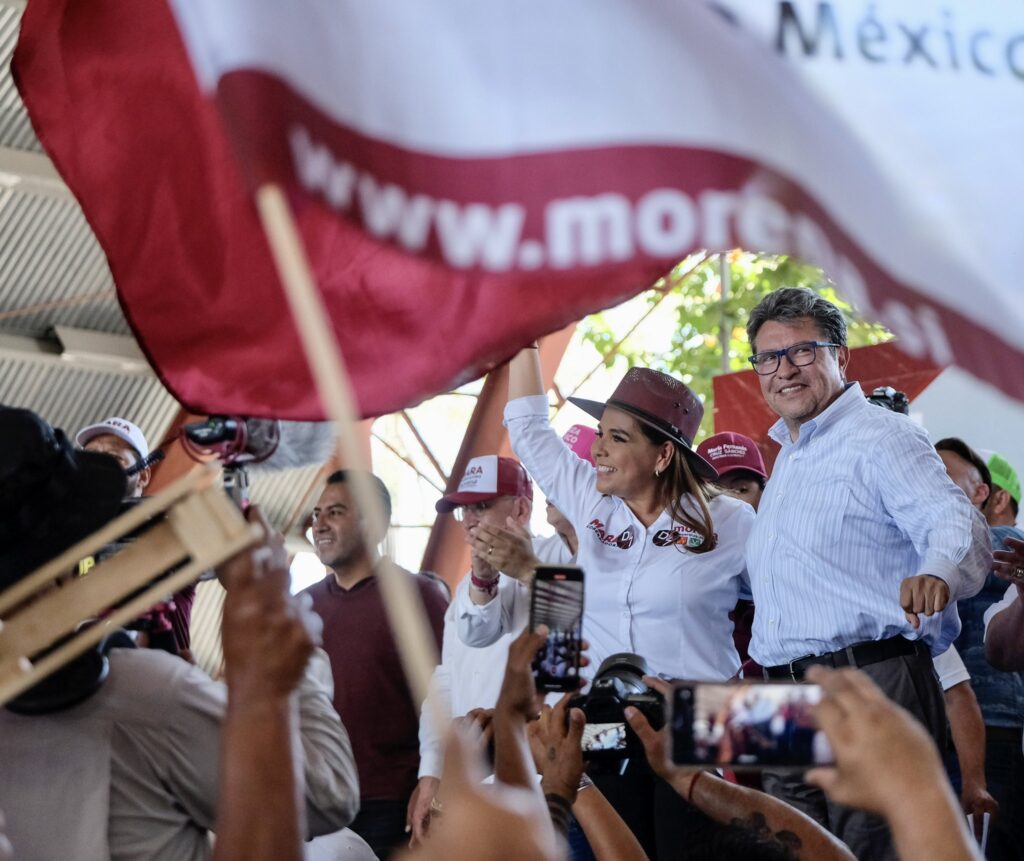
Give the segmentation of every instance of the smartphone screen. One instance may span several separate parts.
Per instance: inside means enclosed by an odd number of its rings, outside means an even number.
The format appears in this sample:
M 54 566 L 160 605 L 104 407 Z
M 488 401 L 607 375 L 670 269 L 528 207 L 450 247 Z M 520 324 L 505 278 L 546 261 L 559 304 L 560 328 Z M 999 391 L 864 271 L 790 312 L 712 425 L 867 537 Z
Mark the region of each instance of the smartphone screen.
M 805 768 L 833 763 L 833 756 L 825 735 L 817 727 L 813 718 L 813 707 L 821 700 L 821 689 L 817 685 L 780 682 L 742 682 L 735 683 L 681 683 L 673 691 L 671 728 L 673 761 L 678 764 L 712 765 L 743 769 L 780 768 Z
M 622 722 L 613 722 L 609 723 L 588 723 L 584 727 L 581 745 L 585 755 L 597 752 L 625 751 L 627 745 L 626 724 Z
M 534 580 L 531 598 L 531 629 L 543 623 L 550 630 L 547 639 L 536 655 L 532 665 L 538 691 L 569 691 L 578 689 L 583 605 L 583 570 L 573 566 L 538 566 Z

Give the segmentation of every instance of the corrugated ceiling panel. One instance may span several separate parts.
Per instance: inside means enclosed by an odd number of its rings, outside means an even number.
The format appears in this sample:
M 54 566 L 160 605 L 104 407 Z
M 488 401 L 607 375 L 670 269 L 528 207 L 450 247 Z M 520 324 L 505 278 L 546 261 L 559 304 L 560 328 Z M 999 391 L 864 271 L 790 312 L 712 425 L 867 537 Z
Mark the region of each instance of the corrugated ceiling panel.
M 190 626 L 192 656 L 196 664 L 213 678 L 221 678 L 223 665 L 223 653 L 220 632 L 223 609 L 226 592 L 216 579 L 199 583 L 192 611 Z
M 70 434 L 87 425 L 114 415 L 122 416 L 138 424 L 152 445 L 158 444 L 178 412 L 179 406 L 156 377 L 110 373 L 65 366 L 55 362 L 26 359 L 0 358 L 0 404 L 31 409 L 55 426 L 63 428 Z
M 9 71 L 9 66 L 17 40 L 22 11 L 20 5 L 8 5 L 0 3 L 0 77 L 0 146 L 38 152 L 42 151 Z
M 105 257 L 75 201 L 33 195 L 7 189 L 0 191 L 0 330 L 40 336 L 56 323 L 108 333 L 125 334 L 129 329 L 114 295 L 114 286 Z M 26 313 L 19 310 L 52 303 L 58 305 Z
M 251 472 L 251 498 L 254 503 L 258 504 L 270 522 L 281 530 L 302 506 L 312 509 L 312 502 L 305 503 L 307 494 L 316 481 L 321 468 L 318 464 L 309 467 L 279 471 L 262 471 L 258 469 Z M 302 516 L 303 512 L 299 516 L 300 522 Z

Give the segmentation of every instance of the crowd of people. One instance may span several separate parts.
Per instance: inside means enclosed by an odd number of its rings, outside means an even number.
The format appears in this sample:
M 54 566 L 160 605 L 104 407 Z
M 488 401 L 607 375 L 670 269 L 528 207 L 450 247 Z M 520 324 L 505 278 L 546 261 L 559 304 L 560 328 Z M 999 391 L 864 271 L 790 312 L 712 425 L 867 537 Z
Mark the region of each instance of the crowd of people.
M 511 361 L 505 422 L 516 457 L 475 456 L 436 508 L 461 520 L 471 565 L 449 598 L 431 577 L 398 570 L 415 584 L 440 655 L 429 694 L 443 709 L 413 697 L 389 623 L 378 575 L 394 563 L 375 552 L 383 533 L 365 525 L 348 470 L 330 473 L 312 511 L 312 541 L 326 572 L 323 580 L 292 598 L 283 544 L 253 507 L 246 514 L 264 538 L 216 571 L 228 593 L 222 622 L 225 678 L 215 682 L 190 662 L 189 619 L 195 589 L 182 590 L 160 606 L 166 637 L 151 625 L 78 661 L 59 697 L 18 697 L 0 712 L 0 804 L 15 859 L 385 859 L 389 858 L 758 859 L 1024 859 L 1024 533 L 1016 529 L 1021 483 L 1004 457 L 983 458 L 963 439 L 932 441 L 892 398 L 881 405 L 847 377 L 846 323 L 838 308 L 808 289 L 782 289 L 768 295 L 749 316 L 750 363 L 777 421 L 768 434 L 779 450 L 770 473 L 754 440 L 722 432 L 695 446 L 704 406 L 685 384 L 658 370 L 631 368 L 605 402 L 569 399 L 597 422 L 559 436 L 551 427 L 537 349 L 530 345 Z M 765 754 L 756 774 L 698 770 L 673 762 L 669 731 L 649 711 L 626 704 L 618 721 L 599 728 L 645 754 L 612 759 L 583 756 L 587 711 L 570 694 L 538 694 L 533 667 L 552 638 L 530 625 L 531 582 L 538 564 L 577 565 L 586 573 L 579 674 L 585 686 L 608 658 L 643 658 L 650 696 L 671 701 L 673 680 L 744 684 L 707 716 L 703 743 L 710 762 L 741 742 Z M 51 556 L 98 527 L 111 512 L 65 489 L 113 456 L 124 474 L 116 501 L 142 496 L 149 480 L 146 439 L 132 422 L 114 417 L 69 439 L 26 411 L 1 408 L 0 422 L 9 450 L 1 463 L 3 586 L 16 582 L 44 560 L 24 549 L 43 534 Z M 796 771 L 772 755 L 783 735 L 820 762 L 819 733 L 827 737 L 831 764 Z M 821 702 L 803 698 L 762 715 L 772 681 L 819 684 Z M 530 535 L 534 481 L 545 494 L 552 537 Z M 369 477 L 389 518 L 392 498 L 381 480 Z

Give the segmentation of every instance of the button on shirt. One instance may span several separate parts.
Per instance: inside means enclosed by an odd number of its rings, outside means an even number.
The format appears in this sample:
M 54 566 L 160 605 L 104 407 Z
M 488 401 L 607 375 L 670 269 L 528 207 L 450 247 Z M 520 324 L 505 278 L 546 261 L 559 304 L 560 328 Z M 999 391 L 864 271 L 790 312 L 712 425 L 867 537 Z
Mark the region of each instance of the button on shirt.
M 577 562 L 584 571 L 585 607 L 582 636 L 590 642 L 591 677 L 604 659 L 617 652 L 632 652 L 645 658 L 651 671 L 677 678 L 725 680 L 737 673 L 740 663 L 732 639 L 733 624 L 728 617 L 739 597 L 748 595 L 743 550 L 755 516 L 751 506 L 722 494 L 709 503 L 719 543 L 714 550 L 698 555 L 664 539 L 665 534 L 682 529 L 665 511 L 651 527 L 645 527 L 622 500 L 596 491 L 596 469 L 572 453 L 549 425 L 547 399 L 542 395 L 511 400 L 504 414 L 514 451 L 550 501 L 563 513 L 576 530 L 578 542 Z M 499 600 L 476 606 L 467 597 L 456 597 L 460 637 L 469 645 L 485 645 L 505 632 Z M 700 510 L 692 500 L 687 507 L 695 513 Z
M 949 478 L 925 431 L 906 417 L 868 403 L 858 384 L 849 384 L 844 393 L 816 418 L 802 424 L 796 443 L 781 419 L 768 433 L 782 448 L 761 500 L 746 554 L 756 611 L 750 653 L 762 666 L 778 665 L 808 654 L 823 654 L 857 643 L 902 635 L 910 639 L 923 638 L 935 655 L 944 652 L 961 629 L 955 602 L 978 592 L 991 565 L 990 541 L 984 520 Z M 921 618 L 917 631 L 907 621 L 899 602 L 901 581 L 918 573 L 939 576 L 950 587 L 950 601 L 943 613 Z

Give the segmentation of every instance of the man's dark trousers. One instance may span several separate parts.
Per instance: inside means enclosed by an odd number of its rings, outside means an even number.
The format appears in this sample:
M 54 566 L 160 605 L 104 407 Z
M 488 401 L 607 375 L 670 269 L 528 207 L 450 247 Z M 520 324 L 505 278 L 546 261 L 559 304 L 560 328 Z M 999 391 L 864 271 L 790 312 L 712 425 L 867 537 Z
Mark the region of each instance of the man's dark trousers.
M 889 828 L 880 817 L 828 801 L 821 790 L 802 782 L 802 774 L 765 772 L 763 776 L 764 790 L 789 803 L 813 818 L 848 845 L 860 861 L 896 861 L 897 857 Z M 867 675 L 895 702 L 904 707 L 926 727 L 941 752 L 945 748 L 946 718 L 943 694 L 935 674 L 931 658 L 926 649 L 922 648 L 914 654 L 895 657 L 859 668 Z M 881 781 L 886 775 L 879 775 Z

